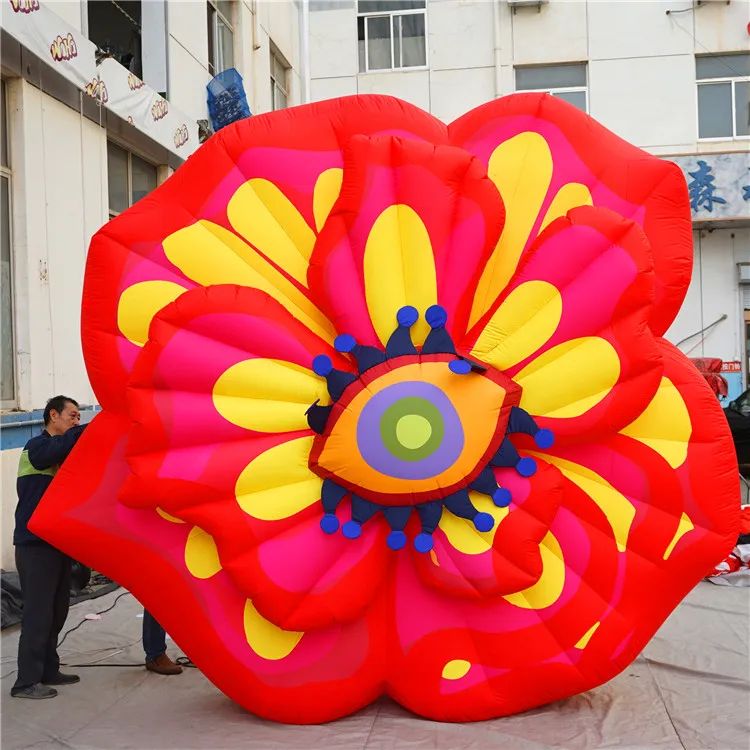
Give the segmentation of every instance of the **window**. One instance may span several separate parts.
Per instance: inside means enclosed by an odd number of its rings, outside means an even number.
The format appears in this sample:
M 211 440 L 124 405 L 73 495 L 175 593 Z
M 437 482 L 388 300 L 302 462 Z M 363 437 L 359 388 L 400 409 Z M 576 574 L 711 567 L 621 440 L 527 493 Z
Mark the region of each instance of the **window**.
M 143 78 L 142 69 L 141 29 L 142 13 L 140 0 L 118 0 L 118 2 L 87 2 L 88 26 L 88 35 L 91 41 L 95 43 L 99 49 L 115 58 L 118 62 L 139 78 Z
M 570 103 L 587 113 L 587 66 L 584 62 L 577 64 L 569 64 L 523 67 L 515 67 L 516 91 L 524 91 L 547 92 Z
M 0 399 L 3 407 L 12 406 L 16 398 L 15 377 L 15 338 L 12 272 L 11 194 L 11 178 L 7 124 L 6 89 L 5 81 L 0 78 L 0 257 L 0 339 L 1 343 L 0 370 Z
M 107 147 L 108 165 L 108 189 L 110 218 L 116 216 L 155 189 L 157 185 L 157 167 L 113 143 L 108 141 Z
M 208 49 L 209 71 L 212 76 L 234 67 L 233 56 L 233 49 L 232 0 L 211 0 L 207 3 L 208 23 Z
M 750 54 L 715 55 L 696 58 L 699 135 L 699 139 L 730 138 L 742 138 L 750 136 Z
M 271 54 L 271 100 L 272 110 L 285 109 L 288 105 L 289 92 L 288 87 L 288 75 L 289 67 L 279 54 L 272 49 Z
M 421 67 L 426 66 L 426 0 L 358 0 L 357 8 L 358 14 L 359 70 L 363 72 Z

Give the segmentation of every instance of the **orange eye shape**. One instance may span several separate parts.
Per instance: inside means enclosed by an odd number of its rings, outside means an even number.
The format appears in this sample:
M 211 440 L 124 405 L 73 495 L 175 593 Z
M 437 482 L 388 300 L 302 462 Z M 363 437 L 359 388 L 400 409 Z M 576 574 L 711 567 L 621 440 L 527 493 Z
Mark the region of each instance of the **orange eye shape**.
M 470 499 L 469 488 L 489 496 L 498 507 L 507 507 L 512 499 L 509 490 L 498 486 L 493 467 L 514 467 L 523 477 L 537 471 L 533 458 L 520 456 L 507 435 L 521 432 L 533 436 L 539 446 L 550 447 L 555 436 L 548 430 L 539 428 L 530 415 L 518 407 L 522 389 L 500 371 L 460 358 L 445 327 L 447 315 L 443 307 L 431 306 L 424 316 L 431 329 L 419 353 L 412 342 L 409 330 L 419 317 L 414 307 L 403 307 L 397 314 L 398 327 L 388 341 L 384 352 L 374 347 L 358 345 L 351 335 L 341 334 L 334 343 L 339 352 L 351 354 L 358 364 L 359 376 L 334 369 L 330 358 L 321 354 L 313 360 L 314 373 L 326 378 L 332 405 L 313 404 L 307 412 L 309 426 L 317 433 L 309 460 L 310 469 L 325 479 L 320 497 L 325 512 L 319 525 L 326 534 L 334 534 L 341 525 L 336 511 L 343 497 L 351 493 L 352 519 L 344 523 L 341 532 L 353 540 L 361 535 L 361 526 L 381 510 L 392 530 L 386 539 L 390 549 L 401 549 L 406 543 L 405 528 L 415 507 L 423 530 L 413 539 L 416 551 L 429 552 L 444 507 L 456 515 L 471 521 L 479 532 L 489 531 L 495 523 L 492 514 L 477 511 Z
M 448 365 L 453 356 L 435 355 L 400 357 L 396 362 L 388 362 L 368 370 L 356 383 L 352 383 L 332 411 L 326 431 L 316 439 L 310 462 L 311 468 L 363 497 L 385 505 L 412 505 L 445 496 L 472 481 L 498 449 L 504 437 L 510 411 L 520 400 L 521 389 L 499 372 L 456 374 Z

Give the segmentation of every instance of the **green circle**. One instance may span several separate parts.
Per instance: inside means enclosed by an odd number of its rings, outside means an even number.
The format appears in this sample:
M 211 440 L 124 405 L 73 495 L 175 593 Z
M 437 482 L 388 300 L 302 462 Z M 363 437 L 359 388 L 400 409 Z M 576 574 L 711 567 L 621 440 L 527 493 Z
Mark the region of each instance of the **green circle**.
M 417 450 L 427 443 L 432 433 L 432 427 L 430 422 L 424 417 L 418 414 L 409 414 L 400 418 L 396 425 L 396 436 L 400 444 L 405 448 L 413 450 Z
M 432 454 L 441 445 L 444 435 L 444 421 L 438 408 L 428 400 L 420 397 L 409 396 L 401 399 L 389 407 L 382 416 L 380 423 L 381 438 L 386 449 L 395 457 L 405 461 L 414 462 L 422 460 Z M 430 434 L 419 446 L 413 448 L 403 443 L 399 438 L 399 423 L 405 418 L 417 416 L 429 424 Z

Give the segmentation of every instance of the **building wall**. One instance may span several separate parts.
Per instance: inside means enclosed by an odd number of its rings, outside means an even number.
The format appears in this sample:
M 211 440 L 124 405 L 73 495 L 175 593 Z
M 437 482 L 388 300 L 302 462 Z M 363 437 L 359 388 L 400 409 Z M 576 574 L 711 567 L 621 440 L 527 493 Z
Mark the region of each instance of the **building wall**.
M 88 405 L 96 402 L 85 371 L 80 338 L 80 304 L 87 248 L 93 234 L 108 220 L 107 142 L 109 138 L 158 166 L 165 179 L 169 170 L 150 151 L 141 134 L 137 139 L 128 125 L 108 132 L 106 128 L 19 78 L 6 78 L 10 125 L 9 129 L 12 171 L 13 269 L 17 363 L 18 408 L 27 412 L 41 408 L 52 394 L 65 393 Z M 289 64 L 289 105 L 300 103 L 302 94 L 300 74 L 299 7 L 296 2 L 236 0 L 234 10 L 234 60 L 243 78 L 252 113 L 257 114 L 271 109 L 270 57 L 272 44 Z M 169 104 L 195 119 L 207 119 L 208 39 L 206 3 L 201 0 L 143 0 L 167 4 L 165 48 L 154 52 L 167 58 Z M 0 562 L 4 569 L 14 569 L 12 538 L 16 475 L 20 446 L 36 426 L 22 429 L 3 429 L 0 456 Z M 87 19 L 86 0 L 53 0 L 52 9 L 74 28 L 81 29 Z

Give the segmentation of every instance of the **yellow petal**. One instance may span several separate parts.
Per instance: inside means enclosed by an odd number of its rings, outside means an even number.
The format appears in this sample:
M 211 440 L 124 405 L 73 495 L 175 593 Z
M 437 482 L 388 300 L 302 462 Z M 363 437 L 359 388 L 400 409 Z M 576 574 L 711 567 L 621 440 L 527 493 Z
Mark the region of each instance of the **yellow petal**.
M 524 360 L 544 345 L 554 333 L 562 316 L 562 299 L 557 289 L 552 285 L 543 281 L 531 281 L 521 285 L 512 291 L 494 314 L 482 332 L 472 351 L 472 355 L 502 371 Z
M 244 611 L 244 627 L 246 639 L 251 649 L 261 658 L 269 660 L 278 660 L 287 657 L 294 649 L 303 637 L 304 632 L 284 631 L 264 618 L 257 610 L 250 600 L 247 600 Z
M 689 442 L 692 434 L 692 426 L 688 410 L 682 397 L 678 390 L 668 378 L 662 378 L 659 388 L 654 398 L 642 414 L 633 422 L 621 431 L 621 433 L 641 442 L 660 454 L 674 470 L 684 463 L 687 456 Z
M 261 358 L 243 361 L 231 367 L 223 373 L 214 386 L 213 393 L 214 406 L 221 415 L 230 422 L 243 428 L 259 432 L 276 433 L 308 429 L 305 413 L 315 400 L 327 401 L 327 389 L 324 381 L 305 368 L 288 362 Z
M 535 416 L 570 418 L 579 416 L 595 406 L 606 397 L 617 382 L 620 374 L 620 363 L 617 353 L 610 343 L 599 337 L 589 337 L 571 340 L 552 348 L 530 363 L 514 379 L 523 389 L 520 406 Z
M 578 649 L 584 649 L 587 645 L 591 638 L 599 627 L 601 623 L 598 620 L 581 638 L 575 645 L 574 647 Z
M 565 579 L 565 565 L 562 551 L 558 542 L 552 533 L 548 532 L 540 544 L 540 550 L 543 568 L 540 578 L 530 587 L 522 591 L 503 596 L 507 601 L 521 608 L 538 610 L 551 606 L 559 597 L 563 590 Z
M 119 329 L 126 338 L 134 344 L 142 346 L 146 343 L 151 322 L 154 316 L 164 307 L 172 302 L 187 289 L 178 284 L 166 281 L 153 280 L 137 283 L 125 289 L 119 299 L 117 315 Z
M 489 532 L 478 532 L 471 521 L 458 517 L 446 510 L 442 514 L 439 526 L 446 536 L 450 545 L 462 553 L 472 555 L 484 553 L 491 548 L 498 525 L 508 514 L 508 508 L 498 508 L 487 495 L 471 491 L 470 496 L 471 502 L 478 511 L 489 513 L 495 520 L 495 524 Z
M 189 278 L 204 286 L 219 284 L 236 284 L 261 290 L 279 302 L 294 316 L 320 337 L 330 342 L 335 338 L 335 331 L 327 319 L 294 285 L 244 241 L 231 232 L 209 221 L 201 220 L 170 235 L 162 245 L 167 258 Z
M 450 680 L 455 680 L 460 679 L 468 673 L 472 665 L 469 661 L 458 659 L 460 660 L 450 660 L 444 667 L 442 673 L 442 678 Z
M 555 456 L 529 451 L 531 455 L 537 456 L 541 459 L 558 467 L 564 476 L 574 483 L 590 497 L 603 512 L 612 528 L 618 550 L 623 552 L 626 547 L 630 529 L 636 513 L 634 506 L 622 493 L 617 490 L 606 480 L 595 472 L 579 464 Z
M 366 244 L 364 260 L 365 295 L 373 325 L 382 343 L 386 344 L 397 325 L 396 314 L 401 307 L 412 304 L 420 313 L 420 319 L 412 329 L 412 337 L 415 345 L 422 345 L 430 328 L 423 318 L 426 309 L 437 302 L 437 288 L 435 264 L 429 234 L 421 219 L 413 209 L 404 205 L 392 205 L 383 211 L 373 225 Z
M 157 507 L 156 510 L 159 515 L 166 520 L 173 523 L 182 524 L 186 522 L 169 514 L 164 511 L 160 508 Z
M 315 241 L 315 235 L 295 207 L 276 185 L 265 179 L 256 178 L 248 181 L 237 190 L 227 206 L 227 216 L 233 228 L 257 249 L 300 283 L 306 285 L 309 262 Z
M 694 529 L 694 526 L 690 518 L 683 511 L 677 529 L 673 538 L 667 548 L 663 556 L 663 560 L 667 560 L 670 556 L 678 542 L 683 536 Z
M 553 165 L 550 149 L 545 139 L 538 133 L 524 132 L 499 145 L 491 155 L 488 166 L 488 175 L 498 188 L 506 208 L 506 223 L 501 237 L 481 276 L 475 296 L 470 319 L 470 327 L 486 312 L 511 279 L 540 211 L 551 181 Z
M 213 537 L 198 527 L 192 527 L 187 540 L 185 550 L 185 563 L 190 573 L 197 578 L 204 579 L 210 578 L 221 570 L 221 566 L 217 549 Z
M 540 233 L 553 221 L 558 218 L 566 215 L 568 211 L 576 207 L 586 205 L 590 206 L 594 204 L 588 186 L 578 183 L 566 183 L 558 192 L 550 205 L 540 228 Z
M 308 460 L 313 441 L 313 437 L 305 437 L 285 442 L 266 451 L 254 459 L 241 473 L 236 484 L 235 493 L 240 507 L 248 514 L 260 520 L 277 520 L 289 517 L 320 500 L 322 480 L 308 469 Z
M 339 168 L 331 168 L 321 173 L 318 178 L 315 185 L 313 197 L 313 209 L 317 231 L 320 232 L 335 202 L 339 195 L 343 178 L 343 170 Z

